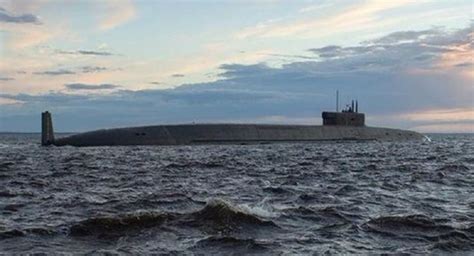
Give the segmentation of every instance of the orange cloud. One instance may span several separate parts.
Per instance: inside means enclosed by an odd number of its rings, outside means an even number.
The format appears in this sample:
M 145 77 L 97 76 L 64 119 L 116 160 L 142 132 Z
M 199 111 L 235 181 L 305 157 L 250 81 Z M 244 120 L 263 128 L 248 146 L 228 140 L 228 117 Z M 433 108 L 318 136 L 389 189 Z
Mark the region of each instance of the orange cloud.
M 405 114 L 401 116 L 404 120 L 405 119 L 412 121 L 429 121 L 436 122 L 443 121 L 448 122 L 470 121 L 474 121 L 474 108 L 464 108 L 444 109 L 440 109 L 424 111 Z
M 107 15 L 102 19 L 99 25 L 99 30 L 106 30 L 114 28 L 132 19 L 136 16 L 136 9 L 133 3 L 129 0 L 110 0 L 105 2 L 104 11 Z
M 0 97 L 0 105 L 16 105 L 24 103 L 22 102 L 17 100 L 6 98 Z
M 474 48 L 472 43 L 474 39 L 474 31 L 469 34 L 469 42 L 464 44 L 454 45 L 450 47 L 451 50 L 441 55 L 440 60 L 435 64 L 436 68 L 446 71 L 453 71 L 458 72 L 467 77 L 474 80 Z
M 59 33 L 59 30 L 54 28 L 49 28 L 33 25 L 28 25 L 22 24 L 20 25 L 15 24 L 11 25 L 5 25 L 0 27 L 8 32 L 6 38 L 6 44 L 9 49 L 17 50 L 37 45 L 46 42 Z
M 340 32 L 348 29 L 352 30 L 356 28 L 381 25 L 382 24 L 376 22 L 377 14 L 383 11 L 415 3 L 415 2 L 407 0 L 391 1 L 379 1 L 371 0 L 346 9 L 334 15 L 316 19 L 302 20 L 285 24 L 275 23 L 263 23 L 256 26 L 247 28 L 237 33 L 235 37 L 239 39 L 244 39 L 250 37 L 282 37 L 299 34 L 305 34 L 317 32 L 318 37 L 323 33 L 327 33 Z
M 422 125 L 413 127 L 412 129 L 423 133 L 453 133 L 451 132 L 460 133 L 473 133 L 474 131 L 474 125 L 471 123 L 449 123 L 447 124 L 438 124 Z

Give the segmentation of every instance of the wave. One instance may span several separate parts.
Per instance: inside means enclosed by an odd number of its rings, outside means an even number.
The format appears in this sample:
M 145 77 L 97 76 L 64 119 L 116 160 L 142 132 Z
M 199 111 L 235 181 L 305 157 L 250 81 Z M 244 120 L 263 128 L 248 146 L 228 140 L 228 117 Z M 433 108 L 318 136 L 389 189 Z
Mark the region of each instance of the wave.
M 4 231 L 0 231 L 0 240 L 25 236 L 29 234 L 33 235 L 37 235 L 41 236 L 50 235 L 56 234 L 56 232 L 50 229 L 42 228 L 28 228 L 21 230 L 17 229 L 13 229 Z
M 190 215 L 193 219 L 192 223 L 199 225 L 204 225 L 223 232 L 231 231 L 245 227 L 243 226 L 256 228 L 269 227 L 279 227 L 274 222 L 264 219 L 246 211 L 239 207 L 237 207 L 221 199 L 215 199 L 209 201 L 204 208 Z
M 135 229 L 139 229 L 153 227 L 160 225 L 168 216 L 165 214 L 149 212 L 142 213 L 138 213 L 121 216 L 111 217 L 104 217 L 90 218 L 73 225 L 70 229 L 70 235 L 75 236 L 97 235 L 102 236 L 112 236 Z
M 17 196 L 17 194 L 12 192 L 8 190 L 1 190 L 0 193 L 0 197 L 13 197 Z
M 348 184 L 344 185 L 343 185 L 337 189 L 334 193 L 334 194 L 339 196 L 344 195 L 352 195 L 359 190 L 359 189 L 352 185 Z
M 407 235 L 414 234 L 426 237 L 429 236 L 438 235 L 449 232 L 455 230 L 451 226 L 440 224 L 435 221 L 424 215 L 409 215 L 407 216 L 389 216 L 381 217 L 373 219 L 366 223 L 365 227 L 370 231 L 394 235 Z
M 247 254 L 251 252 L 257 253 L 261 253 L 265 251 L 270 249 L 268 244 L 254 239 L 248 238 L 240 238 L 225 236 L 223 237 L 211 236 L 204 239 L 199 240 L 191 249 L 198 250 L 200 249 L 205 250 L 206 254 L 213 254 L 211 252 L 213 248 L 218 252 L 220 252 L 224 249 L 233 251 L 234 255 L 243 254 Z
M 180 213 L 170 213 L 142 212 L 116 216 L 90 218 L 79 222 L 70 227 L 69 232 L 70 236 L 82 236 L 93 235 L 106 238 L 123 235 L 138 230 L 160 226 L 166 221 L 167 225 L 172 225 L 188 227 L 196 227 L 203 230 L 213 232 L 226 232 L 248 230 L 253 228 L 276 227 L 278 226 L 271 221 L 263 219 L 223 200 L 218 199 L 211 200 L 200 210 L 184 214 Z
M 10 161 L 8 161 L 0 163 L 0 171 L 7 171 L 11 169 L 11 167 L 15 165 L 15 163 Z
M 447 164 L 449 165 L 445 165 L 438 169 L 438 171 L 456 172 L 459 171 L 468 171 L 469 169 L 468 167 L 462 164 Z
M 348 214 L 333 207 L 317 208 L 311 208 L 300 206 L 296 208 L 290 208 L 283 210 L 285 218 L 293 220 L 297 219 L 309 221 L 313 224 L 317 223 L 323 227 L 330 227 L 335 225 L 339 225 L 352 224 L 352 221 L 350 220 L 353 216 Z
M 282 187 L 278 186 L 267 186 L 269 187 L 264 187 L 262 190 L 265 192 L 276 194 L 285 194 L 290 193 L 290 191 Z
M 224 167 L 224 164 L 223 163 L 215 162 L 205 162 L 194 161 L 186 163 L 182 164 L 176 163 L 171 163 L 166 165 L 165 168 L 175 169 L 192 168 L 199 168 L 197 169 L 204 168 L 219 168 Z
M 419 239 L 431 241 L 436 243 L 432 246 L 436 249 L 447 250 L 470 249 L 474 249 L 474 226 L 467 228 L 457 228 L 443 223 L 448 220 L 442 219 L 432 219 L 424 215 L 409 215 L 407 216 L 389 216 L 373 219 L 363 225 L 363 226 L 367 231 L 379 233 L 390 236 L 394 236 L 403 239 Z

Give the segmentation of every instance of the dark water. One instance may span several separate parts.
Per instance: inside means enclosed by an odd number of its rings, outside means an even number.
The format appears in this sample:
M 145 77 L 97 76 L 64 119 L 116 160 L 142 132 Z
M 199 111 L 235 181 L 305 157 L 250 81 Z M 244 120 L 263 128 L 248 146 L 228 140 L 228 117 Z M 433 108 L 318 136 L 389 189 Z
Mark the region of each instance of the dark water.
M 0 251 L 9 254 L 32 252 L 59 253 L 122 254 L 202 254 L 235 255 L 252 254 L 275 255 L 340 254 L 474 254 L 474 135 L 431 135 L 432 141 L 401 143 L 326 143 L 304 144 L 184 146 L 169 147 L 99 147 L 95 148 L 51 147 L 40 147 L 38 135 L 4 135 L 0 136 Z

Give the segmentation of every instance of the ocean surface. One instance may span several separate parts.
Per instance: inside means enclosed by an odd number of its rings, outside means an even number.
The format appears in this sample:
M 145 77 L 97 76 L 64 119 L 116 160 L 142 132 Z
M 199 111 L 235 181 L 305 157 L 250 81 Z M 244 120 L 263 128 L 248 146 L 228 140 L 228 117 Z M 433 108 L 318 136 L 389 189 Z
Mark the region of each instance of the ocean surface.
M 432 141 L 394 143 L 388 142 L 239 145 L 93 147 L 88 148 L 62 147 L 40 147 L 40 134 L 0 134 L 0 254 L 43 253 L 85 254 L 232 255 L 301 255 L 376 254 L 399 255 L 407 254 L 474 255 L 474 135 L 429 135 Z

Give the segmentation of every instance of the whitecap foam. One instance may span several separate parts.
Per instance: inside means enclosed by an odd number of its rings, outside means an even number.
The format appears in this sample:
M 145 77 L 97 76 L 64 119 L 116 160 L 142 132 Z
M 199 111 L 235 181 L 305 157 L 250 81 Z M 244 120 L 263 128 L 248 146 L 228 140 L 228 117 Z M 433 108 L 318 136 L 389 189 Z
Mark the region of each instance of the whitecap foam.
M 239 208 L 248 213 L 254 215 L 265 218 L 274 218 L 279 216 L 279 215 L 268 201 L 269 201 L 269 197 L 265 197 L 262 201 L 255 205 L 245 204 L 239 205 Z

